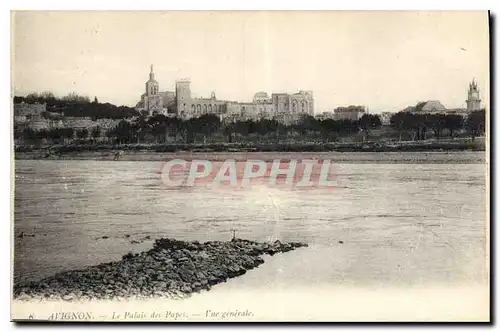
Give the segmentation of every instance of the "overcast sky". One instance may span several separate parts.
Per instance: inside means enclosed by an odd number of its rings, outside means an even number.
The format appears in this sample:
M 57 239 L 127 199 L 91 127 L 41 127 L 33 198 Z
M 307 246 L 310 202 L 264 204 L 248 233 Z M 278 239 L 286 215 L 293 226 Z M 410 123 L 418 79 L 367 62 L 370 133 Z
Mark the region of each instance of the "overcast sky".
M 313 90 L 316 114 L 342 105 L 365 104 L 372 112 L 395 111 L 424 100 L 439 100 L 447 107 L 465 107 L 468 84 L 474 76 L 479 84 L 483 101 L 488 98 L 489 66 L 488 16 L 485 12 L 211 12 L 16 12 L 12 18 L 13 82 L 15 95 L 49 90 L 60 96 L 71 92 L 98 97 L 99 101 L 134 106 L 144 91 L 150 64 L 154 64 L 161 91 L 173 90 L 176 78 L 190 78 L 192 94 L 208 97 L 215 90 L 218 99 L 249 101 L 257 91 L 294 93 L 300 90 Z

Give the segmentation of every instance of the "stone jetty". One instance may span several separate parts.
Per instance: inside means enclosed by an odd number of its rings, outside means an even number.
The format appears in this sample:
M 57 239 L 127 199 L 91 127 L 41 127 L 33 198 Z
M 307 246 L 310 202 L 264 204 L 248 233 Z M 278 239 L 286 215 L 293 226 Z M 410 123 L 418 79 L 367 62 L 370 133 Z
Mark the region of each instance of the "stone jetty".
M 262 256 L 287 252 L 308 245 L 303 243 L 282 243 L 278 241 L 271 243 L 261 243 L 235 238 L 230 241 L 188 242 L 165 238 L 156 240 L 152 249 L 138 254 L 129 253 L 119 261 L 97 265 L 78 270 L 66 271 L 38 281 L 14 285 L 14 298 L 18 300 L 63 300 L 67 301 L 88 300 L 114 300 L 156 298 L 182 299 L 192 293 L 210 289 L 214 285 L 224 282 L 228 279 L 239 276 L 264 263 Z

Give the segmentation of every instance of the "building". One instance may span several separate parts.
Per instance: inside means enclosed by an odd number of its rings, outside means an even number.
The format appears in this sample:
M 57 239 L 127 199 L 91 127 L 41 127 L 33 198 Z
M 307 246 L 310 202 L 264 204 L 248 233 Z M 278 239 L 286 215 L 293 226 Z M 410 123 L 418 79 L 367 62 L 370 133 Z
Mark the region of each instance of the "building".
M 141 95 L 141 99 L 135 108 L 139 111 L 146 111 L 150 117 L 152 115 L 155 113 L 159 113 L 163 114 L 167 113 L 166 103 L 167 105 L 169 97 L 173 97 L 171 92 L 164 92 L 160 93 L 159 88 L 159 83 L 156 81 L 155 76 L 153 69 L 153 65 L 151 65 L 150 70 L 149 76 L 149 80 L 145 84 L 145 93 Z
M 356 121 L 360 119 L 363 115 L 368 113 L 367 108 L 364 106 L 360 106 L 350 105 L 352 106 L 342 107 L 337 107 L 334 111 L 334 119 L 337 120 L 347 120 Z
M 315 115 L 315 118 L 320 121 L 323 121 L 329 119 L 334 119 L 335 117 L 335 115 L 333 111 L 325 111 L 319 114 Z
M 154 78 L 153 68 L 151 65 L 150 77 L 146 84 L 146 93 L 141 96 L 141 101 L 135 106 L 138 111 L 147 111 L 150 116 L 155 112 L 187 119 L 201 116 L 205 114 L 215 114 L 222 120 L 227 121 L 269 119 L 274 119 L 286 123 L 297 121 L 304 115 L 314 115 L 314 101 L 312 91 L 302 90 L 295 94 L 281 93 L 273 93 L 270 98 L 266 92 L 257 92 L 251 102 L 218 100 L 214 90 L 208 98 L 196 98 L 191 95 L 190 79 L 180 79 L 175 81 L 175 92 L 159 92 L 159 84 Z
M 391 117 L 396 113 L 390 112 L 383 112 L 380 114 L 379 115 L 381 122 L 382 125 L 390 125 L 390 123 Z
M 431 100 L 417 103 L 417 105 L 413 106 L 409 106 L 402 111 L 409 112 L 417 114 L 455 114 L 460 115 L 463 117 L 467 117 L 470 112 L 480 110 L 481 108 L 481 100 L 479 94 L 479 90 L 476 82 L 474 78 L 469 85 L 468 93 L 468 97 L 466 101 L 466 108 L 446 108 L 442 103 L 437 100 Z
M 481 100 L 479 94 L 479 90 L 477 84 L 477 83 L 474 78 L 470 84 L 469 83 L 468 97 L 466 101 L 467 106 L 467 110 L 468 112 L 477 111 L 481 109 Z
M 221 116 L 227 112 L 227 102 L 225 101 L 217 100 L 214 90 L 211 94 L 210 98 L 193 98 L 191 92 L 189 79 L 182 79 L 176 81 L 174 101 L 175 100 L 173 113 L 182 118 L 189 118 L 198 117 L 205 114 L 213 114 Z
M 46 112 L 46 104 L 42 104 L 36 103 L 30 104 L 26 103 L 23 101 L 24 102 L 14 104 L 14 116 L 23 116 L 27 118 L 29 118 L 32 116 L 39 116 L 43 113 Z
M 446 113 L 447 109 L 439 101 L 435 100 L 431 100 L 429 101 L 419 102 L 414 106 L 410 106 L 404 109 L 403 111 L 408 112 L 419 114 L 435 114 Z

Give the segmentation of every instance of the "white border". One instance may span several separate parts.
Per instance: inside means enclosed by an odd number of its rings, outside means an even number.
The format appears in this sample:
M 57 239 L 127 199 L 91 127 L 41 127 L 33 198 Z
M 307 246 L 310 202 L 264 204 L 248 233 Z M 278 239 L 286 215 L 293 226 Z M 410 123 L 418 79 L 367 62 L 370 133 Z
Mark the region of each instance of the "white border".
M 10 275 L 5 271 L 11 271 L 6 267 L 10 265 L 10 229 L 9 224 L 11 219 L 10 215 L 11 199 L 11 164 L 9 158 L 11 151 L 10 81 L 10 10 L 45 10 L 49 9 L 68 10 L 159 10 L 261 10 L 485 10 L 490 9 L 497 17 L 500 12 L 498 0 L 484 1 L 454 1 L 421 0 L 412 2 L 383 0 L 373 1 L 349 0 L 333 4 L 323 0 L 310 0 L 304 1 L 290 0 L 279 2 L 272 2 L 268 0 L 236 1 L 230 1 L 214 0 L 210 1 L 196 0 L 186 0 L 169 3 L 164 1 L 138 0 L 107 1 L 97 0 L 75 1 L 9 1 L 3 0 L 0 5 L 2 8 L 0 21 L 2 25 L 1 35 L 3 48 L 2 53 L 3 72 L 1 94 L 3 107 L 0 134 L 0 142 L 2 157 L 1 171 L 2 171 L 1 195 L 4 229 L 2 233 L 2 265 L 4 272 L 2 276 L 2 286 L 0 296 L 2 300 L 1 321 L 3 326 L 2 331 L 13 329 L 14 325 L 10 322 Z M 495 126 L 499 127 L 499 116 L 496 115 Z M 371 326 L 358 326 L 357 329 L 367 329 Z M 493 61 L 498 62 L 498 52 L 496 52 Z M 498 84 L 493 92 L 498 97 Z M 499 144 L 494 144 L 497 157 Z M 72 326 L 63 326 L 64 331 Z M 426 327 L 431 330 L 439 327 Z M 143 329 L 142 325 L 133 327 Z M 342 330 L 347 327 L 336 326 Z M 494 205 L 499 206 L 496 198 Z M 263 326 L 255 326 L 260 330 Z M 104 329 L 101 325 L 97 329 Z M 37 326 L 34 330 L 42 328 Z

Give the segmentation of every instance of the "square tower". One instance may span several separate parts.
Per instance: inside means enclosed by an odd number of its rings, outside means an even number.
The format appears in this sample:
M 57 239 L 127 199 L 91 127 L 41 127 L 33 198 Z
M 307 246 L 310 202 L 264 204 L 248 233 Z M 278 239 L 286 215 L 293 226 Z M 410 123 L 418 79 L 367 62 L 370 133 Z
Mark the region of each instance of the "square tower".
M 177 113 L 179 116 L 187 113 L 190 108 L 191 102 L 191 98 L 190 81 L 191 80 L 187 79 L 176 80 L 175 93 Z

